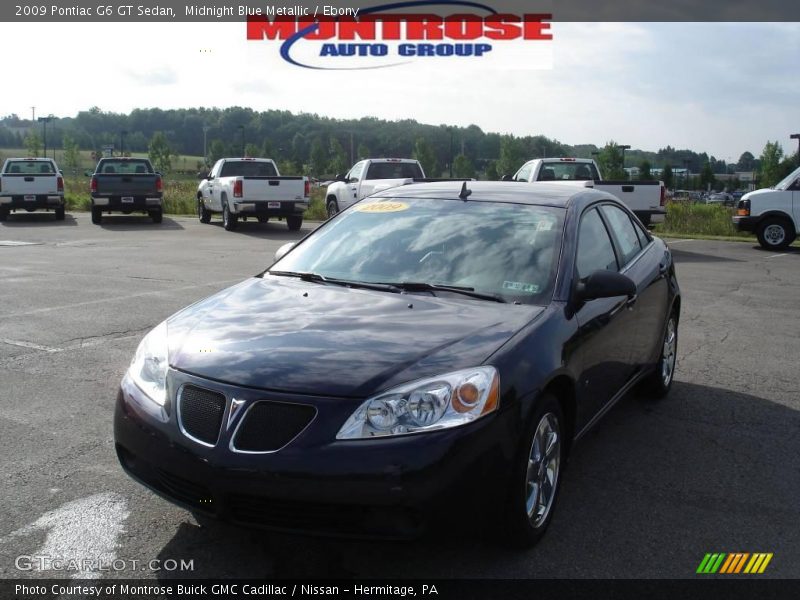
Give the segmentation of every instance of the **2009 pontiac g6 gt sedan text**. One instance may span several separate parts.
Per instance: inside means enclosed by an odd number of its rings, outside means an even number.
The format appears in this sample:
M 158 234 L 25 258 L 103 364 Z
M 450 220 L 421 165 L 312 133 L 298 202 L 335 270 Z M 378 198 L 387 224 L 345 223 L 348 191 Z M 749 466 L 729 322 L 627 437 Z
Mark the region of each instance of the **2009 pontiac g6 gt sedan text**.
M 650 396 L 666 395 L 673 381 L 681 297 L 670 250 L 612 196 L 599 191 L 541 184 L 439 182 L 394 188 L 370 197 L 332 218 L 288 251 L 282 247 L 269 270 L 193 305 L 162 322 L 143 339 L 118 392 L 115 419 L 116 450 L 123 468 L 134 478 L 169 500 L 196 513 L 250 526 L 346 536 L 408 537 L 451 519 L 462 525 L 501 524 L 508 540 L 530 545 L 540 538 L 551 520 L 565 461 L 574 442 L 636 383 Z

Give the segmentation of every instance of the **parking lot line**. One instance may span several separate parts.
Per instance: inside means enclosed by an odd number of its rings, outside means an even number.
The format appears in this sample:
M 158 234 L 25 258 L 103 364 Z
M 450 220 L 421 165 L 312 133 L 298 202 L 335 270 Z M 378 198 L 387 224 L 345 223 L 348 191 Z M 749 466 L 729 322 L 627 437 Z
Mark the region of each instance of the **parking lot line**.
M 786 256 L 789 254 L 787 253 L 780 253 L 782 254 L 777 254 L 768 256 L 765 258 L 774 258 L 779 257 Z

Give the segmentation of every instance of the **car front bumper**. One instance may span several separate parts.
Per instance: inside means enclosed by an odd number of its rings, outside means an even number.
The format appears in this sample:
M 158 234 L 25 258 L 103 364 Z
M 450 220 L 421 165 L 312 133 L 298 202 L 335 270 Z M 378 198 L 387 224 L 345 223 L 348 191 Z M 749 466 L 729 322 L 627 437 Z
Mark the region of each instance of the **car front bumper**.
M 171 372 L 170 397 L 183 385 L 204 386 L 227 396 L 219 440 L 212 448 L 184 435 L 170 400 L 164 410 L 157 407 L 126 376 L 117 395 L 114 429 L 116 449 L 121 465 L 128 474 L 169 501 L 195 512 L 249 527 L 333 536 L 400 539 L 417 537 L 432 526 L 481 522 L 501 510 L 516 444 L 510 430 L 510 412 L 494 414 L 466 426 L 429 433 L 370 440 L 335 440 L 336 432 L 361 401 L 287 395 L 250 390 L 203 380 L 183 373 Z M 276 452 L 250 454 L 234 451 L 231 446 L 237 423 L 226 424 L 233 399 L 246 404 L 238 414 L 245 415 L 247 403 L 276 400 L 313 404 L 318 416 L 292 442 Z
M 732 216 L 732 221 L 737 230 L 741 232 L 753 232 L 756 230 L 758 223 L 758 218 L 750 216 Z

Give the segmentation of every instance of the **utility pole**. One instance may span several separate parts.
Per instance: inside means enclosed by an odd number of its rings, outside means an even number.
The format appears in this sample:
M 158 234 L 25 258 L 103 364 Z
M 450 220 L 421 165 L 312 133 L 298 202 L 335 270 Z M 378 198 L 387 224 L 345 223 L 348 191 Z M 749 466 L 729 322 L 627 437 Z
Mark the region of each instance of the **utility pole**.
M 42 122 L 43 126 L 43 140 L 44 150 L 43 155 L 46 159 L 47 155 L 47 146 L 46 129 L 47 123 L 51 122 L 55 117 L 51 115 L 47 117 L 39 117 L 37 121 Z
M 207 124 L 202 127 L 204 137 L 203 150 L 204 150 L 203 155 L 203 162 L 204 166 L 208 166 L 207 140 L 207 134 L 210 128 Z
M 31 107 L 32 111 L 32 122 L 35 122 L 36 120 L 35 115 L 35 111 L 36 107 L 34 106 Z

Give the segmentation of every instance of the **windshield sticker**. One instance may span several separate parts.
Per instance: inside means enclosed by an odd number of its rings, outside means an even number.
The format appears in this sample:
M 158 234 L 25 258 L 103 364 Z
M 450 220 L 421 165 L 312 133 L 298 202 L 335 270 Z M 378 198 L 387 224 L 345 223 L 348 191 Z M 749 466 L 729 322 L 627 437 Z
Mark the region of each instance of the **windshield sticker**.
M 359 205 L 354 209 L 360 212 L 377 213 L 397 212 L 406 210 L 410 207 L 408 204 L 401 202 L 379 202 L 377 203 L 372 203 Z
M 528 283 L 522 282 L 508 281 L 504 281 L 502 288 L 505 290 L 511 290 L 516 292 L 525 293 L 535 294 L 539 292 L 540 286 L 535 284 Z

